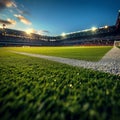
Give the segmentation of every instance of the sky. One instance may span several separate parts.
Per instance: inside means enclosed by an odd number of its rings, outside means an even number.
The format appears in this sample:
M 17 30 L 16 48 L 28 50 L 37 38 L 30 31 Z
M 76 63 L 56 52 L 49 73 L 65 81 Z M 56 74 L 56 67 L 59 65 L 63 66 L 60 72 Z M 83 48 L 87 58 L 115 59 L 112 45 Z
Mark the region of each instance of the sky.
M 107 25 L 114 25 L 116 21 L 118 13 L 118 11 L 120 8 L 120 0 L 0 0 L 0 26 L 1 28 L 3 24 L 6 24 L 6 28 L 8 28 L 20 30 L 25 31 L 29 31 L 40 34 L 51 35 L 58 35 L 64 33 L 68 33 L 82 30 L 89 29 L 92 27 L 101 27 Z

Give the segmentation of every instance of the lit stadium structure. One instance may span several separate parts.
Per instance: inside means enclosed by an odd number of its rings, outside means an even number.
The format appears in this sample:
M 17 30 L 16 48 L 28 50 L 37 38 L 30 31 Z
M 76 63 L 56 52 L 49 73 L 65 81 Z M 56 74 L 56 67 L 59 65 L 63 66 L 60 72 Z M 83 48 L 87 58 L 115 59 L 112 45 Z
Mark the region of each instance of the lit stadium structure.
M 9 29 L 6 29 L 4 23 L 3 28 L 0 28 L 0 46 L 57 46 L 80 45 L 113 45 L 114 43 L 114 41 L 120 41 L 120 10 L 118 16 L 118 17 L 115 25 L 111 26 L 106 26 L 98 28 L 93 27 L 93 28 L 85 30 L 69 33 L 64 33 L 60 35 L 56 36 L 47 36 L 35 34 L 31 33 L 32 34 L 26 34 L 26 32 Z

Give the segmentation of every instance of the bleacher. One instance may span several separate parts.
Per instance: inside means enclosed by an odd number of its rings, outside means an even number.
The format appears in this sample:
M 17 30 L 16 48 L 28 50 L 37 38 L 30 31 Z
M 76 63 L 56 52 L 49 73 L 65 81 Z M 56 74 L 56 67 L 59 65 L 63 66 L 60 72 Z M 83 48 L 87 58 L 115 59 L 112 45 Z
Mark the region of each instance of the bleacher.
M 90 29 L 74 32 L 64 34 L 64 36 L 62 35 L 54 36 L 50 36 L 40 35 L 32 33 L 30 34 L 26 34 L 26 32 L 22 31 L 15 30 L 3 28 L 0 29 L 0 46 L 63 46 L 80 45 L 113 45 L 114 43 L 114 41 L 120 41 L 120 11 L 117 20 L 116 25 L 110 26 L 106 26 L 94 29 Z
M 0 46 L 61 46 L 65 45 L 65 46 L 69 45 L 67 46 L 76 45 L 113 45 L 115 40 L 120 41 L 120 36 L 119 32 L 115 31 L 117 30 L 110 31 L 109 29 L 109 32 L 104 32 L 106 33 L 102 32 L 102 33 L 97 32 L 93 34 L 90 35 L 90 34 L 84 32 L 84 34 L 82 34 L 80 32 L 78 37 L 78 32 L 77 34 L 75 33 L 66 35 L 65 37 L 59 36 L 54 37 L 46 36 L 33 35 L 29 36 L 24 34 L 13 34 L 15 35 L 8 33 L 5 34 L 7 35 L 2 35 L 1 33 L 0 38 Z

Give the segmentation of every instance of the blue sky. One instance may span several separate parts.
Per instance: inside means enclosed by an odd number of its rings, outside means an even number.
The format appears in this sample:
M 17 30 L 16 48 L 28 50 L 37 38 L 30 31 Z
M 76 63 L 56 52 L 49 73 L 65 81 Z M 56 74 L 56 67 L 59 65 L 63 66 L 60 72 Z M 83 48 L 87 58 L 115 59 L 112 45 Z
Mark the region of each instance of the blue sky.
M 88 29 L 94 26 L 97 27 L 108 25 L 114 25 L 116 21 L 117 15 L 120 8 L 120 0 L 0 0 L 0 21 L 1 27 L 4 22 L 6 23 L 6 27 L 14 29 L 22 30 L 26 30 L 30 29 L 34 32 L 36 33 L 52 35 L 56 35 L 60 34 L 64 32 L 67 33 L 81 30 L 86 29 Z

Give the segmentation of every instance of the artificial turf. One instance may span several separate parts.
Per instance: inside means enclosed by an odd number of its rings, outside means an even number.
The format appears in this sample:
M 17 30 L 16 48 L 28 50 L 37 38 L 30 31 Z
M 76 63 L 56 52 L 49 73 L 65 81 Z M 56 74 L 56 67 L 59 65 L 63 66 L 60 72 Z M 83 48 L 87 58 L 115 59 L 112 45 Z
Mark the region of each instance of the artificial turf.
M 33 53 L 47 55 L 51 56 L 55 56 L 69 58 L 84 60 L 91 61 L 98 61 L 113 47 L 111 46 L 99 46 L 83 47 L 78 47 L 75 46 L 71 47 L 12 47 L 4 48 L 10 50 L 19 51 Z
M 0 51 L 0 114 L 1 120 L 60 120 L 119 120 L 120 116 L 120 76 L 111 75 L 106 73 L 98 72 L 81 68 L 74 67 L 67 65 L 59 63 L 37 58 L 30 57 L 22 55 L 15 54 L 7 51 L 1 48 Z

